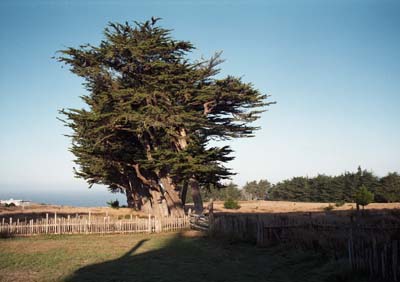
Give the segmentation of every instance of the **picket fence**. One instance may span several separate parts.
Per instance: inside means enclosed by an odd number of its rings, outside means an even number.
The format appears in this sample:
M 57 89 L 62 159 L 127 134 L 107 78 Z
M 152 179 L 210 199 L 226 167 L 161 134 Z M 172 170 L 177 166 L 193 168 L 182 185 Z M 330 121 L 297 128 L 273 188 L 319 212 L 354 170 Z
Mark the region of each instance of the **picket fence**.
M 150 215 L 147 218 L 130 215 L 131 217 L 122 219 L 108 216 L 101 217 L 97 216 L 95 217 L 90 215 L 86 216 L 80 216 L 72 217 L 69 215 L 66 217 L 59 217 L 56 213 L 52 215 L 46 214 L 46 218 L 33 219 L 21 221 L 19 219 L 15 220 L 11 217 L 1 219 L 0 226 L 0 233 L 4 236 L 26 236 L 42 234 L 96 234 L 119 233 L 155 233 L 167 231 L 172 231 L 190 228 L 189 216 L 177 217 L 169 217 L 157 218 Z

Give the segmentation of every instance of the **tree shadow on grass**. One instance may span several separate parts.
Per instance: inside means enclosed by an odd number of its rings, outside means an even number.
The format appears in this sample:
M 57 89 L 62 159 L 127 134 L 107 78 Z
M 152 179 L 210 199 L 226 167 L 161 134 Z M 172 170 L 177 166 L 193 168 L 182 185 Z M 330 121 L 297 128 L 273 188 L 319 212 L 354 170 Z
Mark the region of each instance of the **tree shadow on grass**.
M 331 264 L 328 259 L 314 253 L 280 249 L 261 249 L 246 243 L 235 243 L 201 237 L 188 237 L 179 233 L 162 247 L 155 250 L 143 253 L 137 253 L 140 248 L 146 245 L 147 241 L 156 240 L 156 237 L 140 241 L 126 253 L 118 259 L 83 267 L 79 269 L 64 281 L 68 282 L 91 281 L 101 282 L 106 281 L 133 281 L 137 282 L 152 281 L 171 281 L 176 282 L 183 281 L 187 282 L 208 281 L 251 281 L 258 282 L 263 281 L 278 282 L 300 281 L 304 282 L 339 281 L 359 281 L 349 279 L 336 275 L 337 266 Z

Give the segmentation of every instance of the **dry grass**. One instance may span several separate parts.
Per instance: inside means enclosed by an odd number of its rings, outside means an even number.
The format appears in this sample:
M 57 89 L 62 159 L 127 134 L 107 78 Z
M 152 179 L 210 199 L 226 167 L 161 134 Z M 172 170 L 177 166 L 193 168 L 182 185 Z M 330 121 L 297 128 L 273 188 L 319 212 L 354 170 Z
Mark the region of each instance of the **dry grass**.
M 335 207 L 335 203 L 314 203 L 298 202 L 276 201 L 238 201 L 241 208 L 237 210 L 233 210 L 225 209 L 222 201 L 215 201 L 214 204 L 214 210 L 217 212 L 232 213 L 279 213 L 302 212 L 320 212 L 324 210 L 324 208 L 330 205 L 333 205 L 335 211 L 355 210 L 357 206 L 353 203 L 347 203 L 340 207 Z M 366 210 L 400 209 L 400 203 L 374 203 L 365 207 Z
M 107 207 L 77 207 L 67 206 L 47 205 L 43 205 L 35 204 L 30 206 L 22 207 L 8 207 L 0 206 L 0 218 L 14 217 L 12 219 L 20 219 L 29 218 L 27 219 L 44 218 L 47 212 L 50 216 L 56 213 L 60 216 L 64 216 L 64 217 L 68 215 L 73 216 L 79 215 L 81 216 L 88 215 L 89 210 L 93 216 L 101 216 L 122 217 L 131 215 L 136 216 L 145 216 L 145 214 L 134 210 L 129 208 L 123 208 L 115 209 Z
M 93 216 L 103 216 L 108 215 L 112 217 L 122 217 L 131 215 L 136 216 L 147 216 L 143 212 L 139 212 L 128 208 L 123 208 L 115 209 L 107 207 L 75 207 L 67 206 L 45 205 L 32 205 L 24 208 L 20 207 L 13 207 L 7 208 L 0 206 L 0 218 L 4 218 L 13 217 L 13 219 L 20 219 L 29 218 L 27 219 L 44 218 L 47 212 L 50 216 L 56 212 L 60 216 L 66 216 L 87 215 L 90 211 Z M 275 201 L 239 201 L 241 208 L 237 210 L 231 210 L 223 208 L 223 201 L 217 201 L 213 203 L 215 212 L 234 213 L 279 213 L 302 212 L 323 212 L 325 207 L 332 205 L 335 211 L 355 210 L 356 208 L 355 203 L 347 203 L 340 207 L 336 207 L 334 203 L 313 203 L 297 202 Z M 374 203 L 367 206 L 365 209 L 370 210 L 400 209 L 400 203 Z M 205 207 L 207 207 L 209 203 L 205 203 Z M 187 205 L 187 209 L 192 206 Z

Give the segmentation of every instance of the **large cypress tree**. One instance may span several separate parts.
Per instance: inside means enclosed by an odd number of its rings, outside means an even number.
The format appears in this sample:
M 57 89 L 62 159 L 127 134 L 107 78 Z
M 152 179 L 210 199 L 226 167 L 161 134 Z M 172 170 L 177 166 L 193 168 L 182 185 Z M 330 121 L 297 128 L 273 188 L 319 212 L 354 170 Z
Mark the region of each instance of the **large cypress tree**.
M 182 215 L 187 186 L 191 188 L 196 210 L 203 211 L 199 187 L 210 185 L 221 187 L 220 181 L 229 178 L 233 173 L 223 165 L 232 158 L 230 147 L 209 147 L 209 140 L 224 140 L 240 137 L 250 137 L 257 128 L 250 125 L 270 102 L 266 102 L 267 96 L 260 93 L 251 85 L 231 76 L 216 80 L 215 75 L 219 72 L 218 65 L 222 62 L 218 53 L 209 60 L 191 62 L 186 55 L 195 48 L 190 42 L 175 40 L 170 35 L 170 31 L 157 25 L 158 18 L 143 23 L 128 24 L 110 23 L 104 32 L 105 38 L 98 46 L 87 45 L 62 50 L 58 60 L 70 66 L 73 73 L 83 78 L 85 87 L 89 94 L 81 97 L 87 105 L 87 109 L 67 109 L 60 112 L 66 116 L 65 122 L 72 130 L 72 152 L 78 165 L 76 175 L 84 179 L 90 184 L 105 184 L 112 190 L 126 193 L 129 206 L 156 214 L 169 214 Z

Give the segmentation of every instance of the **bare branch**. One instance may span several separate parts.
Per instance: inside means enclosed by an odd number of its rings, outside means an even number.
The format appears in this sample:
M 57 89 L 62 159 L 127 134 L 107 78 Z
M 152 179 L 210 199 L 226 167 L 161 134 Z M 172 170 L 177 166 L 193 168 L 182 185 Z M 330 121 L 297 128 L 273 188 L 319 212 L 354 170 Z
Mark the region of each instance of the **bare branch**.
M 204 115 L 208 115 L 213 109 L 216 105 L 216 103 L 213 99 L 213 101 L 210 101 L 203 104 L 204 109 L 203 113 Z

